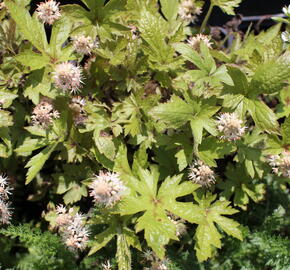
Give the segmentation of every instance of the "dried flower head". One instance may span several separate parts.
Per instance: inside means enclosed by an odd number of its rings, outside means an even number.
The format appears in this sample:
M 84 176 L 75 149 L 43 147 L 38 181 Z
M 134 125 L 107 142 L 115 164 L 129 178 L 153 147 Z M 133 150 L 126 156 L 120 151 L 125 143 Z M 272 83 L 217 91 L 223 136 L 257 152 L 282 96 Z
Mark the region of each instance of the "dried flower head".
M 208 48 L 211 48 L 212 42 L 210 42 L 210 37 L 206 35 L 200 34 L 197 35 L 193 37 L 190 37 L 187 41 L 190 46 L 195 50 L 199 51 L 200 49 L 200 45 L 202 41 Z
M 44 128 L 47 128 L 52 124 L 53 120 L 59 118 L 59 113 L 56 109 L 55 111 L 51 101 L 52 100 L 46 99 L 42 99 L 42 101 L 38 104 L 37 104 L 33 110 L 31 118 L 32 120 L 33 125 L 38 125 Z
M 215 175 L 212 169 L 208 166 L 204 164 L 201 160 L 198 160 L 193 162 L 189 169 L 189 179 L 191 179 L 194 183 L 199 184 L 205 187 L 208 187 L 215 183 Z
M 235 113 L 224 113 L 218 117 L 217 126 L 219 131 L 224 134 L 220 137 L 223 139 L 229 141 L 239 140 L 243 135 L 245 132 L 246 126 L 242 127 L 243 121 L 239 119 Z
M 67 91 L 71 91 L 73 93 L 78 92 L 81 87 L 82 80 L 82 76 L 80 67 L 73 64 L 69 62 L 63 62 L 65 63 L 58 64 L 55 68 L 55 70 L 53 74 L 53 78 L 55 83 L 57 87 L 61 89 L 65 92 Z
M 182 0 L 182 1 L 179 6 L 178 13 L 182 20 L 188 23 L 194 22 L 197 20 L 197 16 L 201 14 L 202 12 L 202 8 L 197 6 L 194 2 L 193 0 Z
M 38 5 L 36 11 L 37 15 L 42 22 L 51 25 L 55 22 L 54 21 L 58 20 L 61 16 L 59 8 L 59 3 L 53 0 L 47 0 L 49 1 L 42 2 Z
M 70 250 L 74 251 L 78 249 L 82 250 L 85 248 L 89 239 L 89 234 L 88 229 L 84 226 L 85 220 L 84 215 L 77 213 L 73 215 L 73 208 L 67 209 L 63 205 L 59 205 L 56 209 L 57 216 L 56 221 L 56 225 L 60 232 L 64 242 Z
M 90 36 L 86 36 L 83 35 L 79 36 L 73 37 L 73 45 L 74 49 L 77 53 L 86 55 L 90 55 L 92 51 L 96 45 L 93 41 L 93 40 Z
M 126 188 L 120 179 L 118 173 L 100 171 L 99 175 L 95 175 L 93 182 L 89 185 L 90 190 L 90 194 L 94 199 L 96 203 L 104 204 L 107 208 L 113 205 L 120 200 Z
M 276 175 L 281 176 L 288 178 L 290 178 L 290 153 L 289 151 L 285 151 L 278 155 L 273 155 L 268 158 L 269 165 L 271 166 L 273 171 Z
M 86 104 L 86 103 L 85 99 L 79 96 L 75 96 L 77 97 L 73 97 L 70 103 L 69 107 L 71 108 L 73 116 L 74 123 L 77 125 L 83 124 L 86 118 L 87 118 L 86 113 L 84 109 L 84 107 Z

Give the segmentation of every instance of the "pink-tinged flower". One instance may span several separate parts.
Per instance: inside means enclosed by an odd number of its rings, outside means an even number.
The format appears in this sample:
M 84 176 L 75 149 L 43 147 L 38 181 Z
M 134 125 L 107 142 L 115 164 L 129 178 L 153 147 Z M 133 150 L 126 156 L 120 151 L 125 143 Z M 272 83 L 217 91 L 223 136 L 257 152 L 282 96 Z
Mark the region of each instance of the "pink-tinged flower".
M 189 179 L 193 181 L 194 183 L 199 184 L 205 187 L 208 187 L 215 183 L 215 175 L 213 170 L 208 166 L 204 164 L 201 160 L 196 160 L 198 161 L 194 161 L 192 165 L 190 166 L 188 175 Z
M 78 249 L 83 250 L 86 246 L 89 239 L 89 234 L 88 230 L 85 225 L 85 219 L 84 215 L 79 213 L 73 214 L 73 208 L 67 209 L 63 205 L 59 205 L 56 209 L 57 216 L 56 221 L 56 225 L 61 235 L 63 240 L 66 245 L 70 250 L 75 251 Z
M 197 35 L 193 37 L 190 37 L 187 41 L 190 46 L 195 50 L 199 51 L 201 42 L 202 42 L 209 48 L 211 48 L 212 43 L 210 41 L 210 37 L 206 35 L 200 34 Z
M 269 165 L 271 166 L 273 171 L 276 175 L 281 176 L 288 178 L 290 178 L 290 155 L 289 151 L 285 151 L 277 155 L 273 155 L 268 158 Z
M 82 80 L 82 76 L 80 67 L 73 64 L 69 62 L 65 62 L 60 64 L 59 64 L 55 67 L 55 71 L 53 73 L 53 78 L 56 86 L 61 89 L 65 92 L 67 91 L 71 91 L 73 93 L 78 92 L 81 87 Z
M 47 128 L 52 124 L 53 120 L 59 118 L 59 113 L 56 109 L 55 111 L 54 108 L 50 99 L 45 98 L 38 104 L 37 104 L 33 110 L 31 118 L 32 120 L 33 125 L 38 125 L 46 129 Z
M 217 126 L 219 131 L 223 134 L 221 138 L 228 141 L 233 141 L 238 140 L 242 137 L 245 132 L 246 127 L 244 126 L 243 128 L 243 121 L 239 119 L 235 113 L 223 113 L 222 115 L 218 117 Z
M 0 222 L 3 224 L 9 224 L 10 222 L 11 217 L 12 215 L 11 211 L 10 204 L 4 201 L 0 200 Z
M 97 45 L 90 36 L 86 36 L 83 35 L 79 36 L 73 37 L 73 45 L 74 49 L 77 53 L 86 55 L 90 55 L 92 51 Z
M 202 8 L 197 6 L 196 3 L 195 4 L 193 0 L 182 0 L 182 1 L 179 6 L 178 13 L 181 19 L 186 22 L 189 23 L 194 22 L 197 20 L 197 16 L 201 14 L 202 12 Z
M 90 190 L 90 194 L 94 199 L 96 203 L 104 204 L 107 208 L 113 205 L 120 200 L 126 189 L 126 188 L 120 179 L 118 173 L 110 172 L 106 172 L 100 171 L 99 175 L 95 175 L 93 182 L 89 185 Z
M 36 12 L 39 19 L 44 23 L 51 25 L 57 20 L 61 17 L 60 11 L 58 6 L 60 4 L 53 0 L 49 0 L 45 2 L 41 2 L 37 7 Z

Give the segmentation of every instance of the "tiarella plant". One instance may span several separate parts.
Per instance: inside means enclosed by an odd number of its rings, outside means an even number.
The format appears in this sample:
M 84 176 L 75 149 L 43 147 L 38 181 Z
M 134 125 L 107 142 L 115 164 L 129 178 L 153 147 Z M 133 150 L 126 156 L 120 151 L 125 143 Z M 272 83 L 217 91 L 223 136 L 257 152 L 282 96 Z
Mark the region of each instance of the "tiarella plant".
M 226 14 L 233 15 L 241 0 L 211 0 L 208 9 L 198 0 L 82 0 L 82 5 L 72 4 L 63 5 L 53 0 L 39 3 L 35 10 L 30 10 L 30 0 L 4 0 L 0 5 L 0 154 L 1 158 L 0 195 L 0 220 L 3 226 L 0 233 L 10 239 L 5 246 L 5 256 L 12 252 L 18 253 L 16 262 L 5 261 L 3 266 L 21 269 L 113 269 L 177 269 L 177 254 L 191 253 L 192 266 L 215 257 L 211 265 L 213 270 L 219 262 L 218 255 L 225 237 L 226 243 L 233 242 L 242 255 L 243 237 L 250 246 L 256 238 L 268 243 L 259 232 L 249 235 L 244 215 L 269 200 L 270 186 L 276 183 L 275 192 L 286 195 L 289 191 L 290 165 L 290 98 L 289 7 L 283 7 L 283 17 L 275 17 L 272 28 L 256 33 L 250 29 L 244 34 L 233 26 L 225 33 L 208 26 L 208 19 L 217 6 Z M 281 268 L 290 260 L 279 260 Z M 28 251 L 17 250 L 16 245 L 25 247 Z M 264 233 L 268 225 L 257 228 Z M 285 251 L 277 240 L 278 249 Z M 238 259 L 233 259 L 233 265 L 238 265 Z M 231 248 L 226 248 L 227 253 L 232 254 Z M 50 230 L 42 233 L 39 228 Z

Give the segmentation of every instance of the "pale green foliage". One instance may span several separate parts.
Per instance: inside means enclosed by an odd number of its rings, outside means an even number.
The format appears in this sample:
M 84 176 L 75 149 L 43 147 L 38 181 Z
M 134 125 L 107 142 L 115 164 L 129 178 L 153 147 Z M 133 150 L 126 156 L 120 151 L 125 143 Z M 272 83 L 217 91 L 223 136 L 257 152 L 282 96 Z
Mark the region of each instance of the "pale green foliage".
M 223 11 L 224 12 L 230 15 L 234 15 L 234 8 L 238 7 L 242 0 L 211 0 L 212 4 L 221 8 Z
M 47 224 L 40 222 L 40 212 L 53 230 L 56 224 L 56 205 L 62 204 L 84 213 L 89 230 L 88 249 L 84 249 L 78 259 L 78 269 L 100 269 L 103 254 L 109 254 L 120 270 L 134 269 L 136 262 L 141 269 L 144 260 L 138 259 L 146 248 L 152 249 L 157 262 L 166 258 L 169 252 L 185 253 L 189 250 L 195 254 L 190 261 L 203 262 L 215 256 L 223 246 L 222 239 L 224 233 L 242 241 L 245 229 L 231 216 L 239 212 L 229 204 L 240 209 L 238 219 L 269 196 L 266 179 L 271 179 L 285 190 L 289 179 L 279 176 L 274 176 L 269 165 L 269 156 L 289 153 L 290 113 L 289 107 L 290 91 L 289 47 L 280 39 L 281 23 L 257 34 L 249 30 L 244 36 L 234 30 L 225 37 L 230 43 L 209 38 L 211 43 L 201 41 L 195 49 L 187 39 L 207 32 L 206 24 L 213 7 L 219 7 L 227 14 L 233 15 L 241 0 L 212 0 L 208 15 L 203 23 L 187 24 L 180 19 L 181 0 L 82 0 L 83 5 L 60 5 L 61 17 L 51 25 L 44 26 L 37 16 L 37 10 L 32 14 L 29 9 L 30 0 L 4 0 L 5 6 L 0 12 L 0 139 L 1 172 L 11 176 L 11 182 L 15 187 L 16 216 L 22 221 L 32 219 L 35 226 L 44 228 Z M 28 226 L 2 229 L 2 235 L 19 238 L 30 252 L 17 267 L 21 269 L 71 269 L 62 265 L 66 260 L 55 262 L 60 248 L 66 254 L 66 250 L 51 233 L 30 232 Z M 105 207 L 92 200 L 91 182 L 101 170 L 113 172 L 121 181 L 125 191 L 114 205 Z M 82 75 L 78 94 L 58 89 L 55 76 L 56 66 L 65 62 L 73 63 L 80 68 Z M 237 140 L 226 141 L 219 126 L 219 116 L 224 113 L 234 113 L 237 121 L 229 124 L 234 134 L 237 123 L 247 128 Z M 57 114 L 45 129 L 33 121 L 35 105 L 46 99 Z M 211 171 L 217 182 L 207 189 L 188 180 L 189 166 L 199 159 L 207 165 L 195 173 L 202 179 Z M 89 36 L 94 43 L 90 56 L 75 52 L 74 41 L 77 36 Z M 105 196 L 114 196 L 110 187 L 102 186 L 93 192 Z M 22 205 L 34 205 L 38 212 L 22 213 Z M 261 242 L 260 247 L 269 242 L 258 234 L 253 237 Z M 183 224 L 187 232 L 179 233 L 176 219 Z M 193 1 L 199 8 L 204 2 Z M 68 80 L 76 78 L 69 73 Z
M 203 261 L 212 256 L 212 250 L 213 246 L 217 248 L 221 248 L 221 241 L 220 241 L 222 237 L 216 228 L 214 224 L 215 223 L 224 231 L 229 235 L 242 240 L 242 232 L 238 229 L 239 223 L 221 215 L 231 215 L 236 213 L 238 211 L 228 205 L 231 203 L 228 201 L 215 201 L 212 205 L 212 202 L 216 199 L 216 195 L 207 194 L 201 198 L 195 197 L 199 204 L 197 209 L 197 213 L 201 216 L 203 216 L 203 220 L 196 222 L 199 224 L 196 230 L 195 237 L 197 240 L 195 248 L 197 255 L 199 261 Z

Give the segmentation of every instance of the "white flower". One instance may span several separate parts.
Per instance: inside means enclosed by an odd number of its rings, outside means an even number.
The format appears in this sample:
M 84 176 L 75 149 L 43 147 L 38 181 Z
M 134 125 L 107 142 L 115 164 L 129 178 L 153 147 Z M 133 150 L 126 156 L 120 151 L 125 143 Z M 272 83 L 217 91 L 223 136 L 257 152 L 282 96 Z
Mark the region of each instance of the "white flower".
M 93 182 L 89 185 L 90 190 L 90 194 L 94 199 L 96 203 L 104 204 L 107 208 L 113 205 L 120 200 L 126 188 L 123 184 L 119 177 L 119 173 L 110 172 L 106 172 L 100 171 L 99 175 L 95 175 Z
M 105 261 L 107 262 L 101 264 L 102 268 L 102 270 L 112 270 L 112 268 L 111 264 L 109 260 Z
M 65 63 L 58 64 L 55 68 L 55 70 L 53 74 L 53 78 L 56 85 L 59 88 L 66 92 L 70 90 L 73 93 L 79 91 L 79 88 L 81 88 L 82 78 L 81 70 L 79 66 L 75 66 L 75 65 L 69 62 L 63 62 Z
M 8 181 L 8 177 L 3 174 L 1 175 L 0 176 L 0 186 L 3 187 L 7 186 L 8 184 L 7 179 Z
M 86 246 L 89 239 L 89 233 L 86 227 L 76 227 L 78 228 L 69 227 L 67 231 L 66 230 L 62 236 L 66 244 L 70 250 L 74 251 L 78 249 L 83 250 Z
M 54 110 L 51 100 L 45 98 L 38 104 L 37 104 L 33 110 L 31 118 L 32 120 L 33 125 L 38 125 L 44 127 L 42 128 L 47 128 L 52 124 L 53 120 L 59 118 L 59 112 L 56 110 Z
M 242 127 L 243 121 L 239 119 L 235 113 L 223 113 L 222 115 L 218 117 L 217 125 L 218 130 L 223 134 L 221 138 L 228 141 L 232 141 L 237 140 L 241 138 L 245 132 L 246 127 Z
M 86 104 L 86 103 L 85 99 L 79 96 L 75 97 L 73 97 L 69 105 L 70 109 L 71 107 L 74 123 L 77 125 L 83 124 L 86 118 L 87 118 L 86 113 L 84 109 L 84 107 Z
M 11 195 L 11 191 L 12 189 L 9 185 L 7 181 L 8 177 L 3 174 L 1 175 L 0 176 L 0 200 L 7 200 L 9 199 L 9 195 Z
M 290 42 L 290 33 L 287 31 L 285 31 L 281 33 L 281 37 L 283 41 L 283 42 L 288 43 Z
M 197 20 L 197 16 L 201 14 L 202 10 L 202 8 L 197 6 L 196 5 L 193 0 L 182 0 L 181 4 L 179 6 L 178 13 L 182 20 L 183 20 L 188 23 L 193 22 L 194 22 Z
M 204 164 L 201 160 L 198 160 L 193 162 L 189 169 L 189 179 L 193 181 L 194 183 L 199 184 L 205 187 L 209 187 L 211 185 L 215 183 L 215 175 L 213 171 L 210 167 Z
M 286 6 L 282 8 L 283 13 L 288 17 L 290 17 L 290 4 L 288 7 Z
M 11 194 L 10 190 L 12 190 L 12 188 L 10 188 L 7 180 L 9 179 L 3 174 L 1 175 L 0 176 L 0 223 L 5 224 L 9 224 L 12 215 L 10 206 L 10 202 L 8 202 L 9 198 L 10 193 Z
M 90 36 L 85 37 L 84 35 L 81 36 L 73 37 L 73 45 L 74 49 L 77 53 L 86 55 L 90 55 L 92 51 L 95 46 L 95 44 Z
M 194 37 L 190 37 L 187 41 L 190 46 L 195 50 L 199 50 L 200 48 L 200 43 L 203 42 L 204 42 L 205 45 L 209 48 L 211 48 L 212 42 L 210 42 L 210 37 L 206 35 L 200 34 L 198 34 L 198 35 Z
M 278 155 L 273 155 L 268 158 L 269 165 L 272 167 L 273 172 L 279 176 L 284 176 L 282 177 L 290 178 L 290 155 L 289 151 L 285 151 Z
M 59 9 L 59 3 L 53 0 L 49 0 L 45 2 L 41 2 L 37 7 L 36 11 L 37 15 L 42 22 L 45 23 L 52 25 L 54 21 L 58 20 L 61 16 Z
M 56 224 L 61 234 L 62 238 L 64 242 L 70 250 L 74 251 L 78 249 L 82 250 L 85 248 L 89 239 L 89 234 L 88 229 L 84 226 L 85 220 L 84 215 L 79 213 L 73 214 L 73 207 L 68 210 L 63 205 L 59 205 L 56 209 L 57 216 L 56 220 Z

